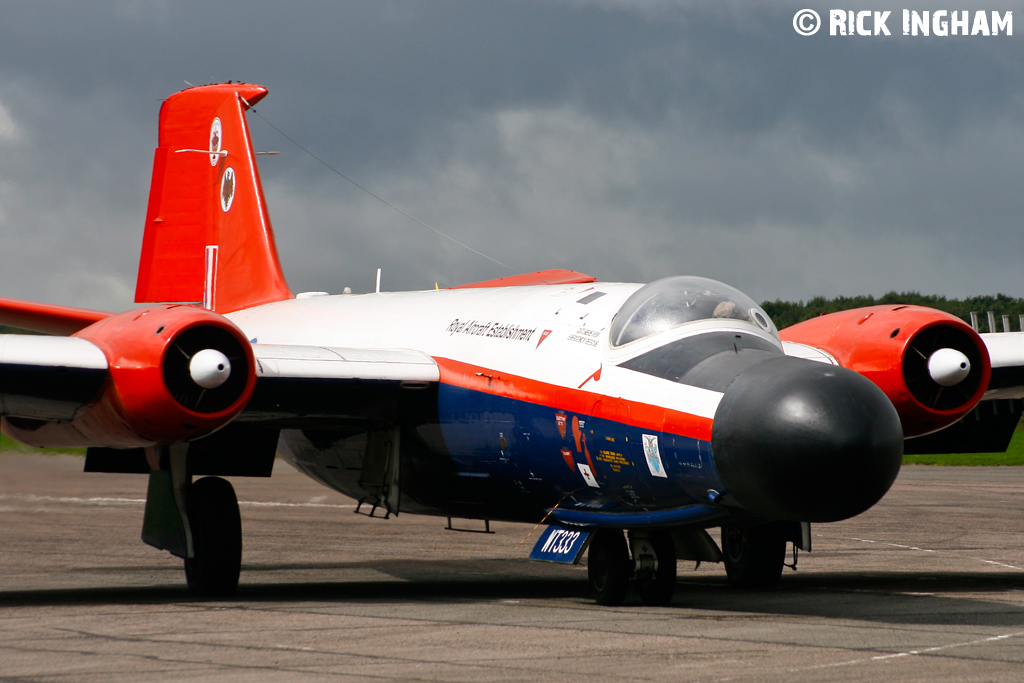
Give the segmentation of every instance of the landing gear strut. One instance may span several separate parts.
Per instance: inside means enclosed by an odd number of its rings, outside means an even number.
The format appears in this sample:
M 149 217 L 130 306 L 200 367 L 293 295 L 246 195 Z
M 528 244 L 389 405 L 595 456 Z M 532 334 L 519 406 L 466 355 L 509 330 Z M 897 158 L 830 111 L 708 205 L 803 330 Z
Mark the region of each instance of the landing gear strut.
M 655 532 L 641 536 L 630 534 L 630 542 L 628 546 L 621 530 L 600 529 L 593 532 L 588 555 L 588 578 L 595 599 L 600 605 L 617 606 L 624 602 L 631 581 L 635 583 L 642 603 L 650 606 L 667 604 L 673 595 L 677 574 L 675 545 L 671 534 L 667 532 Z M 632 547 L 632 560 L 629 556 Z
M 227 480 L 217 477 L 205 477 L 195 481 L 188 487 L 187 514 L 194 550 L 192 557 L 186 557 L 184 561 L 187 583 L 191 593 L 201 596 L 226 596 L 235 593 L 239 579 L 242 549 L 242 533 L 239 509 L 236 496 L 232 486 Z
M 642 604 L 650 606 L 665 605 L 670 601 L 674 592 L 677 576 L 677 568 L 675 546 L 671 534 L 664 532 L 654 532 L 645 539 L 631 539 L 635 564 L 635 580 Z
M 146 455 L 151 465 L 141 540 L 184 559 L 187 583 L 191 593 L 202 596 L 228 596 L 236 591 L 240 571 L 242 544 L 241 522 L 237 500 L 233 487 L 227 480 L 217 477 L 206 477 L 193 481 L 187 465 L 187 444 L 177 444 L 170 446 L 156 447 Z
M 756 526 L 722 526 L 721 539 L 723 559 L 729 580 L 733 585 L 743 588 L 772 588 L 779 583 L 784 565 L 787 537 L 782 527 L 777 522 Z

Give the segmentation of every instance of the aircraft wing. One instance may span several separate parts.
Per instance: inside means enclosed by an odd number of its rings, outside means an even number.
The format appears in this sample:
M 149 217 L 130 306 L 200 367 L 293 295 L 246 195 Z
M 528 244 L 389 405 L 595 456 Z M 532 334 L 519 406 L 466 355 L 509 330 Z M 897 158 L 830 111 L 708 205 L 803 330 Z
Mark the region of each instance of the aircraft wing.
M 424 389 L 439 379 L 439 369 L 431 357 L 419 352 L 400 349 L 361 349 L 315 346 L 252 345 L 255 362 L 255 388 L 252 397 L 236 420 L 246 423 L 278 424 L 298 420 L 315 423 L 318 419 L 373 417 L 384 420 L 388 417 L 370 398 L 383 396 L 398 390 Z M 72 337 L 53 337 L 29 335 L 0 335 L 0 415 L 43 420 L 71 420 L 79 410 L 98 401 L 110 374 L 107 357 L 100 348 L 88 340 Z
M 7 334 L 0 336 L 0 416 L 12 415 L 19 417 L 44 420 L 71 420 L 78 410 L 90 402 L 99 392 L 107 378 L 108 364 L 103 352 L 92 343 L 78 338 Z
M 257 344 L 252 346 L 256 359 L 256 387 L 252 399 L 238 418 L 238 422 L 280 426 L 329 422 L 335 425 L 339 419 L 388 421 L 395 418 L 394 404 L 404 395 L 413 395 L 439 381 L 440 371 L 434 360 L 426 354 L 406 349 L 364 349 L 316 346 L 268 345 Z
M 991 362 L 992 374 L 987 391 L 983 400 L 1004 399 L 1024 399 L 1024 332 L 984 333 L 980 335 L 987 347 Z
M 323 379 L 414 382 L 434 382 L 439 380 L 439 370 L 433 359 L 425 354 L 417 351 L 401 349 L 369 349 L 316 346 L 281 345 L 267 345 L 255 344 L 253 348 L 257 363 L 257 380 L 304 379 Z
M 0 334 L 0 416 L 11 415 L 42 420 L 69 420 L 98 393 L 107 377 L 108 363 L 103 351 L 86 340 L 62 336 Z M 110 316 L 107 312 L 4 298 L 0 298 L 0 324 L 52 335 L 70 335 Z

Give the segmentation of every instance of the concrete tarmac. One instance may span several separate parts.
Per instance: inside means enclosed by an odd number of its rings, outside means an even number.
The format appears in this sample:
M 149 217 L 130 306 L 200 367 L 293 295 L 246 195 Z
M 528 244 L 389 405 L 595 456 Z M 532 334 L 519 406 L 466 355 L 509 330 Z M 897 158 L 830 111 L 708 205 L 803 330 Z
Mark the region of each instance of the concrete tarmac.
M 241 502 L 245 545 L 240 591 L 232 600 L 199 600 L 188 597 L 180 560 L 139 542 L 146 478 L 138 475 L 83 474 L 81 457 L 2 454 L 0 464 L 0 681 L 112 681 L 778 681 L 1009 681 L 1024 677 L 1024 468 L 906 468 L 881 504 L 853 520 L 814 527 L 814 552 L 800 554 L 798 571 L 787 570 L 779 590 L 738 591 L 727 586 L 722 566 L 681 563 L 676 597 L 667 607 L 647 608 L 632 599 L 622 608 L 599 607 L 589 599 L 584 568 L 528 562 L 530 526 L 492 523 L 493 535 L 445 531 L 445 520 L 404 515 L 384 521 L 355 515 L 351 501 L 312 482 L 279 461 L 269 480 L 233 479 Z

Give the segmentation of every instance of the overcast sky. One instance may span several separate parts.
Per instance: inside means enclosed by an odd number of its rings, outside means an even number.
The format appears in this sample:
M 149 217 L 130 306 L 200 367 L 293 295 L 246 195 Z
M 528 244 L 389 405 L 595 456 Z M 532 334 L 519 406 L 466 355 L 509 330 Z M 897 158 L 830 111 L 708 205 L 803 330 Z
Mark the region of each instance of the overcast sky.
M 955 2 L 957 9 L 1015 11 L 1014 36 L 902 36 L 901 6 L 891 6 L 887 36 L 829 36 L 829 5 L 800 2 L 626 0 L 446 1 L 378 0 L 203 2 L 145 0 L 5 3 L 0 13 L 0 295 L 118 311 L 132 306 L 160 99 L 191 84 L 244 79 L 270 88 L 250 122 L 256 148 L 282 152 L 259 161 L 285 273 L 294 290 L 372 290 L 376 267 L 382 267 L 384 289 L 429 289 L 547 268 L 573 268 L 604 280 L 646 282 L 673 274 L 699 274 L 726 281 L 759 300 L 912 290 L 957 297 L 1001 292 L 1024 297 L 1024 186 L 1024 8 L 1021 2 Z M 337 176 L 279 135 L 264 118 L 363 186 L 420 220 L 507 265 L 508 269 L 445 240 Z M 794 31 L 793 14 L 807 6 L 821 14 L 823 29 L 807 38 Z M 921 3 L 908 9 L 934 9 L 950 3 Z

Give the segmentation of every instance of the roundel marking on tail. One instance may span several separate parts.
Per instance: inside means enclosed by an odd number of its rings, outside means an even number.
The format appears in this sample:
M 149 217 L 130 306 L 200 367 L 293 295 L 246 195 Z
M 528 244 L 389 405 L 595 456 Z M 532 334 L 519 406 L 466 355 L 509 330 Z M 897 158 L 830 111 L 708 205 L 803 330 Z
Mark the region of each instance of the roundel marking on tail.
M 231 167 L 227 167 L 222 177 L 221 188 L 221 208 L 226 213 L 231 207 L 234 198 L 235 190 L 235 170 Z
M 211 125 L 210 134 L 210 160 L 211 166 L 216 166 L 221 156 L 221 151 L 223 135 L 222 123 L 219 117 L 215 117 Z

